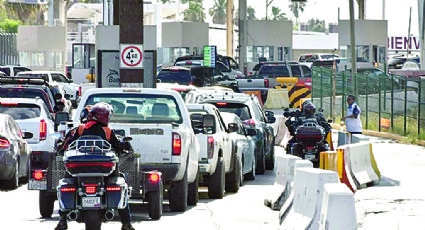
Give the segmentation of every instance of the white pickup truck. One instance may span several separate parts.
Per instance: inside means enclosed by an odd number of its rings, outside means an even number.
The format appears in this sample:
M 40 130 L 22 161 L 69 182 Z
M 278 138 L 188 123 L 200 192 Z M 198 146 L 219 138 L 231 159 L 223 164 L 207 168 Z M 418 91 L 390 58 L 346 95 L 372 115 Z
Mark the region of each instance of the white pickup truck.
M 236 157 L 236 152 L 231 139 L 229 139 L 229 134 L 227 130 L 226 125 L 223 120 L 218 109 L 213 104 L 187 104 L 188 109 L 192 120 L 192 124 L 201 147 L 200 152 L 199 161 L 201 177 L 201 185 L 208 185 L 208 194 L 209 198 L 219 199 L 223 198 L 225 189 L 228 192 L 238 192 L 241 182 L 242 174 L 240 165 L 242 164 L 241 157 Z M 214 121 L 211 129 L 205 129 L 201 126 L 202 122 L 202 117 L 208 114 L 214 116 Z
M 140 155 L 140 171 L 146 171 L 157 170 L 162 171 L 164 186 L 168 191 L 171 211 L 185 211 L 188 205 L 196 205 L 198 198 L 198 184 L 199 174 L 198 170 L 199 144 L 191 124 L 190 116 L 182 98 L 178 92 L 170 90 L 166 90 L 139 88 L 97 88 L 86 90 L 73 117 L 72 124 L 79 124 L 81 110 L 87 105 L 93 105 L 99 102 L 105 102 L 113 106 L 114 112 L 109 125 L 119 135 L 132 137 L 131 143 L 135 154 Z

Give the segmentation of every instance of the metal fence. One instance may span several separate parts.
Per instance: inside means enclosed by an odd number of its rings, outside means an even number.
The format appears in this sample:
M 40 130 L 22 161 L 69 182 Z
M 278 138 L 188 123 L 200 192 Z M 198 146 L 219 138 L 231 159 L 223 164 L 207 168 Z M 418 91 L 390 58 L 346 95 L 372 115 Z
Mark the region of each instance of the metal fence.
M 356 96 L 358 104 L 362 110 L 361 117 L 364 129 L 380 131 L 386 131 L 402 135 L 409 135 L 421 139 L 425 139 L 425 77 L 391 76 L 382 71 L 381 72 L 372 70 L 359 72 L 354 78 L 351 73 L 346 71 L 342 72 L 334 73 L 331 68 L 318 67 L 312 69 L 312 99 L 315 105 L 323 109 L 323 113 L 329 118 L 334 119 L 334 122 L 339 122 L 341 117 L 345 116 L 346 112 L 346 97 L 351 94 Z M 333 89 L 334 81 L 336 87 Z
M 19 63 L 19 55 L 17 49 L 17 34 L 5 33 L 0 33 L 0 65 L 18 65 Z

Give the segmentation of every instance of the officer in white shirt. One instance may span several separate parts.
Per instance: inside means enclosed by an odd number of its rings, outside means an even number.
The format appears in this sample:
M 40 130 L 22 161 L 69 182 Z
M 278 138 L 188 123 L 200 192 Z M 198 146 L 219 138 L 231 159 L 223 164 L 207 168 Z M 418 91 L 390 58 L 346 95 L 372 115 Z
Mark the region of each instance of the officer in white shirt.
M 347 98 L 347 105 L 348 103 L 347 112 L 347 116 L 344 117 L 340 120 L 345 121 L 346 125 L 346 129 L 348 133 L 355 134 L 361 134 L 362 132 L 362 124 L 360 118 L 361 109 L 360 108 L 356 103 L 356 99 L 354 95 L 349 95 Z

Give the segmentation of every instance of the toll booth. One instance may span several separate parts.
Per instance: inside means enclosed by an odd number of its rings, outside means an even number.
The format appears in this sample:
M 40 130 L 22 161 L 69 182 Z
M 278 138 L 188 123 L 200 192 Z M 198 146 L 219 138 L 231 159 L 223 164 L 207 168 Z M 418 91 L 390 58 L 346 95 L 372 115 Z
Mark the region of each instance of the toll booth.
M 293 27 L 291 21 L 282 21 L 248 20 L 247 25 L 247 72 L 251 71 L 254 66 L 261 60 L 265 58 L 268 61 L 292 61 L 292 35 Z
M 192 54 L 197 55 L 203 54 L 203 46 L 209 45 L 209 27 L 208 23 L 194 22 L 167 22 L 162 24 L 162 43 L 163 51 L 162 56 L 163 60 L 159 63 L 173 63 L 176 58 L 183 56 Z
M 29 67 L 34 70 L 44 70 L 59 71 L 65 73 L 66 47 L 66 31 L 65 27 L 57 26 L 53 27 L 34 25 L 18 27 L 17 44 L 17 49 L 19 53 L 19 59 L 20 65 Z
M 384 69 L 388 54 L 387 40 L 388 36 L 388 24 L 386 20 L 355 20 L 355 38 L 356 46 L 357 66 L 358 68 L 375 66 Z M 340 50 L 340 56 L 349 59 L 345 66 L 339 66 L 340 69 L 345 68 L 350 69 L 351 63 L 351 53 L 350 24 L 350 20 L 339 20 L 339 37 L 338 41 Z
M 96 27 L 96 46 L 95 44 L 96 64 L 96 83 L 97 87 L 120 87 L 120 79 L 119 75 L 120 69 L 120 34 L 119 25 L 109 26 L 100 25 Z M 151 50 L 155 51 L 157 48 L 157 29 L 156 25 L 143 25 L 143 40 L 144 42 L 143 47 L 144 51 Z

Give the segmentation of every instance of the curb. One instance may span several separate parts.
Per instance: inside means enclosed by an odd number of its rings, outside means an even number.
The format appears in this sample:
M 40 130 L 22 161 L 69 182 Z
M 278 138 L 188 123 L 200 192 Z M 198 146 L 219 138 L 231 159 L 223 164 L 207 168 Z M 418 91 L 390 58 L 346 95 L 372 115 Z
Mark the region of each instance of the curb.
M 363 129 L 362 134 L 378 137 L 396 140 L 399 141 L 401 141 L 405 139 L 405 137 L 397 134 L 393 134 L 384 132 L 380 132 L 371 130 L 367 130 Z M 340 130 L 341 130 L 342 126 L 338 124 L 332 123 L 331 125 L 333 129 Z M 425 147 L 425 141 L 421 140 L 416 140 L 416 145 L 422 146 Z M 344 129 L 345 131 L 345 128 Z

